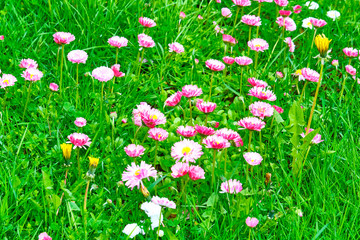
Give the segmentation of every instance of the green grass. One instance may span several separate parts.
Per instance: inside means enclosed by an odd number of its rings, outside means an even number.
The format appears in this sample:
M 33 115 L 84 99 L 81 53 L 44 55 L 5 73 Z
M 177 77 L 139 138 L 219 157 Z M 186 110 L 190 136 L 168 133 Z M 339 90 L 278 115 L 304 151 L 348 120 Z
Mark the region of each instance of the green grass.
M 171 146 L 181 138 L 175 133 L 178 126 L 187 124 L 189 120 L 188 103 L 183 99 L 180 104 L 185 109 L 186 119 L 179 107 L 164 107 L 165 99 L 186 84 L 195 84 L 203 89 L 202 99 L 208 96 L 211 73 L 204 63 L 208 58 L 222 59 L 224 52 L 221 34 L 215 35 L 213 20 L 239 41 L 229 56 L 247 55 L 248 28 L 238 21 L 236 30 L 231 34 L 236 9 L 230 0 L 223 0 L 221 4 L 206 1 L 170 0 L 143 1 L 139 0 L 73 0 L 51 1 L 51 13 L 47 0 L 9 0 L 0 2 L 0 35 L 5 35 L 5 40 L 1 43 L 0 68 L 3 73 L 13 74 L 19 80 L 5 91 L 0 91 L 0 96 L 6 107 L 1 113 L 0 136 L 0 239 L 38 239 L 38 235 L 45 231 L 54 239 L 128 239 L 122 231 L 127 223 L 137 223 L 148 218 L 139 206 L 146 200 L 136 187 L 132 192 L 124 186 L 117 186 L 123 171 L 132 160 L 125 153 L 123 148 L 134 141 L 135 127 L 131 120 L 133 109 L 141 102 L 146 102 L 163 112 L 167 118 L 167 124 L 161 126 L 169 132 L 169 138 L 159 144 L 157 159 L 164 174 L 169 174 L 174 161 L 170 155 Z M 233 123 L 249 115 L 250 96 L 239 94 L 240 67 L 234 63 L 225 78 L 222 73 L 215 73 L 212 101 L 219 105 L 207 120 L 220 122 L 220 126 L 237 130 L 245 142 L 242 148 L 228 148 L 228 170 L 224 177 L 224 152 L 218 152 L 215 172 L 217 188 L 212 192 L 210 187 L 212 151 L 204 147 L 200 165 L 205 169 L 207 179 L 189 183 L 187 187 L 187 202 L 179 201 L 176 210 L 165 211 L 164 229 L 166 239 L 246 239 L 250 234 L 244 220 L 249 216 L 257 217 L 261 222 L 251 233 L 252 239 L 358 239 L 360 234 L 359 209 L 359 110 L 358 85 L 344 72 L 348 61 L 342 52 L 343 47 L 359 47 L 359 3 L 354 0 L 319 0 L 320 9 L 312 11 L 304 7 L 302 13 L 290 15 L 297 24 L 297 31 L 285 33 L 295 39 L 296 51 L 291 56 L 281 38 L 272 53 L 281 31 L 275 23 L 276 8 L 274 3 L 263 3 L 261 18 L 260 37 L 268 41 L 270 48 L 259 55 L 258 69 L 245 68 L 243 93 L 247 93 L 246 78 L 255 77 L 275 86 L 277 100 L 273 103 L 284 108 L 284 113 L 276 117 L 270 131 L 271 117 L 262 133 L 262 155 L 265 161 L 250 174 L 251 185 L 246 182 L 245 162 L 241 154 L 248 149 L 248 130 L 239 130 Z M 315 46 L 309 54 L 313 31 L 301 29 L 301 20 L 310 16 L 327 20 L 328 24 L 317 31 L 331 39 L 332 57 L 340 62 L 338 72 L 328 61 L 324 69 L 324 76 L 311 126 L 319 131 L 325 141 L 311 147 L 300 181 L 293 173 L 294 154 L 301 160 L 308 148 L 298 135 L 306 127 L 317 83 L 308 83 L 304 100 L 300 104 L 292 73 L 310 63 L 309 67 L 319 72 L 321 67 L 313 57 L 318 54 Z M 85 117 L 89 123 L 81 130 L 93 140 L 89 149 L 80 151 L 83 175 L 88 169 L 88 155 L 100 158 L 95 179 L 90 185 L 96 184 L 99 188 L 91 190 L 88 196 L 87 212 L 82 211 L 86 181 L 77 177 L 76 151 L 73 150 L 67 185 L 63 185 L 65 172 L 60 144 L 67 141 L 67 136 L 79 129 L 73 124 L 76 117 Z M 76 83 L 76 66 L 65 59 L 63 85 L 65 90 L 63 99 L 58 93 L 51 93 L 48 87 L 51 82 L 60 83 L 56 60 L 58 48 L 51 35 L 58 31 L 71 32 L 77 39 L 65 47 L 66 55 L 70 50 L 83 49 L 90 55 L 86 63 L 79 66 L 81 103 L 79 109 L 75 109 Z M 100 122 L 99 111 L 101 83 L 83 75 L 98 67 L 115 65 L 115 49 L 110 47 L 106 40 L 115 35 L 127 37 L 130 45 L 119 50 L 119 62 L 126 77 L 117 79 L 113 94 L 109 93 L 111 82 L 105 84 L 105 118 Z M 150 61 L 142 65 L 141 75 L 137 76 L 139 46 L 136 36 L 144 30 L 137 20 L 142 15 L 156 20 L 157 26 L 145 31 L 157 43 L 154 48 L 145 50 L 145 58 Z M 29 84 L 21 76 L 22 69 L 17 66 L 22 58 L 31 58 L 37 61 L 44 77 L 33 85 L 26 116 L 22 119 Z M 150 190 L 151 195 L 166 197 L 176 202 L 180 197 L 180 179 L 174 179 L 169 175 Z M 229 178 L 239 179 L 245 189 L 237 196 L 218 194 L 220 183 Z M 143 127 L 138 134 L 138 141 L 142 141 L 146 151 L 142 159 L 151 165 L 155 152 L 155 144 L 147 135 L 147 130 Z M 185 45 L 185 54 L 168 54 L 168 44 L 175 41 Z M 117 111 L 114 146 L 111 138 L 112 125 L 108 114 Z M 341 12 L 340 20 L 334 22 L 325 15 L 330 8 Z M 221 7 L 231 7 L 234 17 L 224 20 L 220 13 Z M 253 150 L 260 152 L 259 133 L 253 133 Z M 198 111 L 192 111 L 196 124 L 204 123 L 204 115 Z M 135 239 L 156 239 L 156 231 L 147 231 L 146 236 L 138 235 Z M 258 4 L 253 1 L 252 6 L 244 8 L 244 13 L 256 14 Z M 347 77 L 344 98 L 338 101 L 343 77 Z M 285 78 L 275 82 L 275 72 L 284 70 Z M 264 172 L 272 173 L 271 184 L 265 185 Z M 57 217 L 56 212 L 63 192 L 65 196 Z M 179 23 L 179 11 L 185 12 L 187 17 Z M 292 1 L 289 6 L 302 5 L 307 1 Z M 360 66 L 357 58 L 351 62 L 356 69 Z M 300 208 L 304 216 L 300 219 L 295 210 Z M 115 205 L 102 205 L 110 198 Z M 153 180 L 144 184 L 150 189 Z M 197 66 L 194 61 L 195 57 L 201 61 Z M 305 82 L 299 82 L 300 92 Z M 200 13 L 205 20 L 196 19 Z M 249 57 L 256 58 L 252 50 Z M 129 123 L 120 122 L 126 117 Z M 284 49 L 287 54 L 284 63 Z

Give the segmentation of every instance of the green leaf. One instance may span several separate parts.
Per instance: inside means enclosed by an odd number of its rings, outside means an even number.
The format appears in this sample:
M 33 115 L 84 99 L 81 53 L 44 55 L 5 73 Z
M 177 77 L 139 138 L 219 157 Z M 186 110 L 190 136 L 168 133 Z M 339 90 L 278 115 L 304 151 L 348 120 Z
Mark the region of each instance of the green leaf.
M 163 230 L 165 234 L 165 236 L 167 236 L 169 240 L 178 240 L 178 238 L 171 232 L 169 228 L 163 228 Z

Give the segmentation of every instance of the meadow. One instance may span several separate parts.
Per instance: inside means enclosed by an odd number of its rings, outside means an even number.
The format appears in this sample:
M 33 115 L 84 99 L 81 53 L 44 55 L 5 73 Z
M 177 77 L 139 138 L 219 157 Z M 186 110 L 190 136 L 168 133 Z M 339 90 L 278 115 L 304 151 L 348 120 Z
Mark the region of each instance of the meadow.
M 355 0 L 320 0 L 314 1 L 296 0 L 87 0 L 6 0 L 0 2 L 0 121 L 0 239 L 37 239 L 41 240 L 80 239 L 360 239 L 359 209 L 360 199 L 359 170 L 359 83 L 356 71 L 359 66 L 359 2 Z

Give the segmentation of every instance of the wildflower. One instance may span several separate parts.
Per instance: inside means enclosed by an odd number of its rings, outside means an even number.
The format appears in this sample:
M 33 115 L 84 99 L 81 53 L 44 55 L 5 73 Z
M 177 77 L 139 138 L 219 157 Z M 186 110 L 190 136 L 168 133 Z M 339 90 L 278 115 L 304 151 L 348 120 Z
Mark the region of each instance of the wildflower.
M 227 56 L 224 56 L 226 57 L 223 57 L 223 61 L 227 64 L 232 65 L 235 61 L 235 59 L 231 57 Z
M 249 217 L 246 219 L 246 225 L 252 228 L 256 227 L 258 225 L 259 221 L 257 218 L 253 218 Z
M 179 134 L 183 136 L 188 138 L 191 137 L 195 136 L 197 133 L 194 127 L 192 126 L 179 126 L 176 131 Z
M 131 144 L 127 146 L 124 149 L 126 153 L 129 157 L 138 157 L 144 154 L 145 149 L 144 147 L 140 145 Z
M 113 36 L 115 37 L 112 37 L 108 39 L 108 43 L 112 46 L 119 48 L 124 47 L 126 47 L 128 43 L 128 40 L 126 38 L 117 36 Z
M 204 102 L 203 99 L 198 99 L 196 103 L 196 108 L 197 106 L 198 110 L 206 114 L 209 113 L 213 112 L 215 109 L 217 105 L 215 104 L 217 103 L 208 102 Z
M 109 114 L 110 118 L 115 119 L 117 119 L 118 116 L 116 112 L 110 112 L 110 116 Z M 124 119 L 121 121 L 125 120 L 125 122 L 122 123 L 126 123 L 126 120 L 126 119 Z
M 49 87 L 50 89 L 51 90 L 55 92 L 57 92 L 59 88 L 59 86 L 55 83 L 50 83 Z
M 302 23 L 302 27 L 304 28 L 308 28 L 313 29 L 313 24 L 311 23 L 311 19 L 315 19 L 311 17 L 308 18 L 304 19 L 303 19 Z
M 157 171 L 151 165 L 147 164 L 143 161 L 141 161 L 140 165 L 136 165 L 133 161 L 130 166 L 129 164 L 123 173 L 122 176 L 122 181 L 127 182 L 124 184 L 132 190 L 136 186 L 139 188 L 142 183 L 142 180 L 146 178 L 150 181 L 149 177 L 157 178 L 156 177 Z
M 86 121 L 87 123 L 86 119 L 85 119 L 81 117 L 77 118 L 76 117 L 76 121 L 75 119 L 74 124 L 78 127 L 82 127 L 86 126 Z
M 334 22 L 337 18 L 341 17 L 340 16 L 340 12 L 339 12 L 335 10 L 332 10 L 327 12 L 327 16 L 332 19 L 333 19 Z
M 321 140 L 321 136 L 320 134 L 316 134 L 312 140 L 311 141 L 312 144 L 317 144 L 324 141 L 325 140 Z M 303 134 L 302 132 L 301 137 L 305 138 L 306 136 L 304 132 Z M 310 128 L 309 133 L 313 131 L 315 130 Z M 308 128 L 305 128 L 305 133 L 307 129 Z
M 210 70 L 217 71 L 222 71 L 225 67 L 225 65 L 221 62 L 217 60 L 211 59 L 210 59 L 205 62 L 206 67 L 210 69 Z
M 136 223 L 131 223 L 133 224 L 127 224 L 123 230 L 122 232 L 129 236 L 130 240 L 131 239 L 135 237 L 139 234 L 141 234 L 145 235 L 145 233 L 143 229 L 139 227 Z
M 138 35 L 138 42 L 141 47 L 150 48 L 154 47 L 155 45 L 155 43 L 151 37 L 143 33 Z
M 26 80 L 31 81 L 36 81 L 40 80 L 43 76 L 43 73 L 37 69 L 33 68 L 29 68 L 27 69 L 23 72 L 21 76 Z
M 73 41 L 75 40 L 75 36 L 70 33 L 64 32 L 58 32 L 54 34 L 53 33 L 53 38 L 56 43 L 60 45 L 64 44 L 68 44 Z
M 179 53 L 179 54 L 184 52 L 184 48 L 183 45 L 179 44 L 181 43 L 175 42 L 173 43 L 172 43 L 168 45 L 169 47 L 169 52 L 174 52 Z
M 232 15 L 231 10 L 228 8 L 222 8 L 221 11 L 222 16 L 226 18 L 230 18 Z
M 245 66 L 249 65 L 253 63 L 253 60 L 251 58 L 244 56 L 240 56 L 242 57 L 236 57 L 235 60 L 236 63 L 241 66 Z
M 89 169 L 87 173 L 86 172 L 86 177 L 89 181 L 90 180 L 95 178 L 95 171 L 97 167 L 99 162 L 99 158 L 89 157 Z
M 276 74 L 277 77 L 279 78 L 283 78 L 284 76 L 282 72 L 277 71 Z
M 297 77 L 299 77 L 298 81 L 299 80 L 300 81 L 305 80 L 305 79 L 302 73 L 302 69 L 298 69 L 294 74 L 291 74 Z
M 181 19 L 183 19 L 187 16 L 186 15 L 185 13 L 181 11 L 179 16 L 180 16 Z
M 92 71 L 92 76 L 96 79 L 102 82 L 106 82 L 110 80 L 114 77 L 114 73 L 113 70 L 107 67 L 103 66 L 97 68 Z
M 205 173 L 203 169 L 199 166 L 190 166 L 188 174 L 189 174 L 190 180 L 191 178 L 194 182 L 195 181 L 199 179 L 205 179 Z
M 162 141 L 166 140 L 168 136 L 168 132 L 165 130 L 161 128 L 153 128 L 148 131 L 149 136 L 148 137 L 153 139 L 157 141 Z
M 231 179 L 230 180 L 223 182 L 220 187 L 221 190 L 220 193 L 225 193 L 236 194 L 241 192 L 243 188 L 241 182 L 237 180 Z
M 157 109 L 151 109 L 147 111 L 141 113 L 141 119 L 147 127 L 152 128 L 153 128 L 158 125 L 165 124 L 166 122 L 166 118 L 164 114 L 162 113 Z
M 176 205 L 175 202 L 171 201 L 167 198 L 161 198 L 157 196 L 153 196 L 151 200 L 154 203 L 161 206 L 169 208 L 176 209 Z
M 0 35 L 0 40 L 3 41 L 4 39 L 4 35 Z
M 327 24 L 325 20 L 313 18 L 311 18 L 310 21 L 313 26 L 317 28 L 319 28 L 325 26 Z
M 213 135 L 215 133 L 214 129 L 213 129 L 209 127 L 196 125 L 195 128 L 196 131 L 201 135 L 206 136 Z
M 314 70 L 313 70 L 309 68 L 303 68 L 301 71 L 302 76 L 307 80 L 313 82 L 318 82 L 319 80 L 320 74 Z
M 247 43 L 251 50 L 253 50 L 259 52 L 259 51 L 263 52 L 264 50 L 268 50 L 269 46 L 267 42 L 265 40 L 258 38 L 256 38 L 251 40 Z
M 287 1 L 289 0 L 274 0 L 275 3 L 279 6 L 283 7 L 287 6 L 289 2 Z
M 299 14 L 301 12 L 302 8 L 300 5 L 297 5 L 293 7 L 293 10 L 295 14 Z
M 120 121 L 124 124 L 128 123 L 127 122 L 127 119 L 124 118 Z
M 250 6 L 251 4 L 250 0 L 232 0 L 234 4 L 238 6 L 239 7 L 241 7 Z
M 274 112 L 274 108 L 269 104 L 264 102 L 257 101 L 257 102 L 252 103 L 249 107 L 250 112 L 255 116 L 261 118 L 259 119 L 264 119 L 264 117 L 270 117 L 272 116 Z
M 149 105 L 145 102 L 141 102 L 138 106 L 137 104 L 137 108 L 133 110 L 133 118 L 134 124 L 138 126 L 142 126 L 142 120 L 141 116 L 144 112 L 149 111 L 151 110 L 151 106 Z
M 303 213 L 300 209 L 296 209 L 295 213 L 300 217 L 303 217 Z
M 69 134 L 68 139 L 71 140 L 66 143 L 72 143 L 74 145 L 73 149 L 78 148 L 85 148 L 85 146 L 90 146 L 91 142 L 90 143 L 91 139 L 85 134 L 81 133 L 74 133 L 70 135 Z
M 227 148 L 231 146 L 230 145 L 229 141 L 224 138 L 220 136 L 212 135 L 214 136 L 209 136 L 204 139 L 203 139 L 202 143 L 206 145 L 206 148 L 219 149 Z
M 113 64 L 115 65 L 111 66 L 111 70 L 113 71 L 115 77 L 124 77 L 125 75 L 125 73 L 121 72 L 120 71 L 120 64 Z
M 249 90 L 249 96 L 253 96 L 262 100 L 274 101 L 276 100 L 276 96 L 272 91 L 265 88 L 258 87 L 254 87 Z
M 5 88 L 9 86 L 13 86 L 17 80 L 13 75 L 9 74 L 3 74 L 1 78 L 0 79 L 0 87 L 4 89 Z
M 240 120 L 239 119 L 238 125 L 243 127 L 249 130 L 260 131 L 265 127 L 265 122 L 264 122 L 258 118 L 254 117 L 246 117 Z
M 204 18 L 200 15 L 198 15 L 198 19 L 202 20 Z
M 140 208 L 145 211 L 149 218 L 150 216 L 151 224 L 151 229 L 153 230 L 158 227 L 159 227 L 159 224 L 162 224 L 163 218 L 163 214 L 162 216 L 161 211 L 162 207 L 152 202 L 146 202 L 142 204 Z
M 279 10 L 279 14 L 284 17 L 286 17 L 290 16 L 292 12 L 288 10 Z
M 185 85 L 182 89 L 182 95 L 188 98 L 200 96 L 203 93 L 201 88 L 198 88 L 197 85 Z
M 280 27 L 284 27 L 285 25 L 285 30 L 290 31 L 295 31 L 296 29 L 296 25 L 293 19 L 292 19 L 288 17 L 285 18 L 285 19 L 281 16 L 279 17 L 278 17 L 276 22 L 279 26 Z
M 22 59 L 19 66 L 21 68 L 38 68 L 38 65 L 36 61 L 32 59 Z
M 194 141 L 192 140 L 186 139 L 179 142 L 176 142 L 171 148 L 171 157 L 173 157 L 176 161 L 177 162 L 181 160 L 184 162 L 195 162 L 195 160 L 200 158 L 203 154 L 201 145 Z
M 339 61 L 334 59 L 331 63 L 331 64 L 337 68 L 339 65 Z
M 139 19 L 139 23 L 143 26 L 148 28 L 155 27 L 156 25 L 155 21 L 149 18 L 145 17 L 140 17 Z
M 295 50 L 295 45 L 291 38 L 292 37 L 287 37 L 284 41 L 287 45 L 288 43 L 289 48 L 289 52 L 292 52 L 292 54 Z
M 344 48 L 343 51 L 346 56 L 351 57 L 357 57 L 359 52 L 359 50 L 352 48 L 346 47 L 348 48 Z
M 60 145 L 63 155 L 63 156 L 66 161 L 67 163 L 70 158 L 71 156 L 72 145 L 70 144 L 64 143 Z M 70 164 L 65 164 L 68 165 Z
M 236 132 L 230 129 L 224 128 L 217 130 L 215 133 L 216 136 L 220 136 L 229 141 L 232 141 L 235 145 L 237 147 L 243 146 L 243 142 L 239 134 Z
M 273 104 L 273 108 L 279 113 L 282 114 L 284 111 L 281 107 L 274 105 Z
M 268 84 L 264 81 L 253 78 L 249 78 L 248 81 L 253 87 L 259 87 L 264 88 L 268 87 Z
M 171 174 L 172 177 L 177 178 L 181 177 L 185 175 L 189 172 L 189 165 L 186 161 L 186 163 L 180 162 L 176 162 L 171 168 L 172 173 Z
M 52 240 L 52 238 L 45 232 L 41 233 L 39 236 L 39 240 Z
M 345 68 L 347 73 L 348 72 L 350 75 L 355 76 L 356 74 L 356 69 L 350 65 L 346 65 Z
M 235 38 L 230 35 L 223 34 L 223 42 L 226 44 L 230 44 L 228 45 L 233 46 L 237 43 L 239 42 L 235 39 Z
M 305 3 L 305 7 L 306 6 L 311 10 L 315 10 L 319 8 L 319 4 L 315 3 L 317 2 L 312 1 L 308 1 Z
M 242 15 L 241 22 L 242 22 L 250 26 L 259 26 L 261 25 L 261 21 L 260 17 L 253 15 L 244 15 L 243 17 Z
M 88 55 L 85 51 L 81 50 L 72 50 L 74 51 L 70 51 L 67 56 L 68 60 L 74 63 L 83 63 L 85 64 L 88 57 Z

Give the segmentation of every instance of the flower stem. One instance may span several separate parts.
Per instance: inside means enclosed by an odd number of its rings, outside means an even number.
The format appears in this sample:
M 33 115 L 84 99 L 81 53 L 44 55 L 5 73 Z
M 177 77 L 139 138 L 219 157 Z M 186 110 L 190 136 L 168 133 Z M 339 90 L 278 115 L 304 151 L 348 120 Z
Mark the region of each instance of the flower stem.
M 261 2 L 259 2 L 258 16 L 259 17 L 260 17 L 261 7 Z M 257 26 L 257 29 L 256 38 L 258 38 L 259 32 L 259 27 L 261 26 Z
M 225 156 L 224 157 L 224 176 L 226 176 L 226 170 L 227 156 L 227 147 L 224 152 Z
M 78 76 L 79 68 L 79 64 L 77 64 L 76 71 L 76 84 L 77 82 L 76 89 L 76 109 L 78 108 L 79 98 L 79 85 Z
M 81 178 L 81 174 L 80 159 L 80 148 L 77 148 L 77 156 L 78 170 L 78 174 L 79 180 Z
M 209 97 L 209 101 L 211 101 L 211 97 L 212 89 L 213 80 L 214 72 L 212 72 L 211 80 L 210 85 L 210 90 Z
M 157 238 L 156 239 L 158 240 L 159 239 L 160 227 L 161 223 L 161 219 L 162 207 L 160 208 L 159 223 L 157 234 Z
M 215 188 L 214 187 L 214 181 L 215 177 L 214 173 L 215 167 L 216 150 L 215 148 L 213 151 L 213 161 L 212 166 L 213 164 L 212 169 L 212 176 L 211 185 L 211 189 Z
M 88 190 L 90 181 L 88 179 L 87 183 L 85 195 L 84 200 L 84 212 L 86 212 L 87 198 Z
M 62 202 L 64 196 L 64 192 L 63 192 L 61 197 L 59 206 L 57 210 L 56 215 L 57 216 L 59 212 L 60 206 Z M 67 176 L 68 174 L 69 168 L 67 168 L 65 173 L 64 186 L 66 185 Z
M 119 48 L 116 48 L 116 57 L 115 64 L 117 64 L 118 60 L 118 54 Z M 113 78 L 113 85 L 111 89 L 111 93 L 113 93 L 113 91 L 115 83 L 115 75 Z
M 104 82 L 102 82 L 101 90 L 101 94 L 100 109 L 100 124 L 102 123 L 103 111 L 103 94 L 104 86 Z
M 144 53 L 144 49 L 143 47 L 141 54 L 140 62 L 139 67 L 138 74 L 137 75 L 139 80 L 141 69 L 141 68 L 143 60 Z
M 250 129 L 249 134 L 249 139 L 248 148 L 248 152 L 252 151 L 251 150 L 251 142 L 252 136 L 252 132 Z
M 313 37 L 311 46 L 309 54 L 309 59 L 307 65 L 307 67 L 309 67 L 311 58 L 310 55 L 311 57 L 311 52 L 313 48 L 314 40 L 316 35 L 317 29 L 315 28 Z
M 236 15 L 233 28 L 232 33 L 232 35 L 235 29 L 236 23 L 240 9 L 240 7 L 237 7 Z
M 52 91 L 49 96 L 49 97 L 46 110 L 46 114 L 47 120 L 49 130 L 49 134 L 51 137 L 51 127 L 49 117 L 49 113 L 48 109 L 50 106 L 50 102 L 52 94 Z
M 28 89 L 27 101 L 26 99 L 26 101 L 24 110 L 22 119 L 24 120 L 28 104 L 30 98 L 31 90 L 32 83 L 31 81 Z
M 207 126 L 208 114 L 204 114 L 206 115 L 205 120 L 205 126 Z
M 305 90 L 308 83 L 308 81 L 306 81 L 301 93 L 300 100 L 301 103 L 302 101 L 303 95 L 305 94 Z
M 251 31 L 252 29 L 250 25 L 249 27 L 249 34 L 248 41 L 252 40 L 251 39 Z M 247 55 L 249 56 L 250 52 L 250 47 L 248 47 L 248 51 Z M 259 29 L 259 28 L 258 27 L 258 29 Z
M 156 166 L 157 160 L 157 155 L 158 145 L 159 141 L 156 141 L 155 154 L 154 158 L 154 162 L 153 165 Z
M 190 126 L 194 125 L 193 124 L 192 113 L 191 101 L 191 98 L 189 98 L 189 104 L 190 118 Z
M 6 99 L 7 91 L 5 87 L 4 91 L 5 90 L 3 101 L 3 112 L 5 112 L 6 108 Z
M 240 96 L 242 93 L 242 87 L 243 77 L 243 73 L 244 67 L 241 67 L 241 73 L 240 84 L 239 88 L 240 86 Z
M 112 118 L 112 143 L 113 149 L 115 149 L 114 140 L 114 128 L 115 130 L 114 123 L 114 118 Z
M 345 84 L 347 76 L 345 76 L 342 84 L 342 88 L 340 93 L 340 97 L 339 99 L 341 102 L 341 98 L 342 98 L 345 86 Z
M 324 64 L 322 62 L 321 66 L 320 75 L 316 90 L 313 102 L 312 108 L 311 110 L 309 119 L 307 127 L 306 134 L 308 134 L 310 130 L 311 123 L 314 111 L 316 104 L 317 99 L 319 91 L 319 89 L 321 85 L 322 76 Z
M 311 147 L 311 145 L 309 145 L 308 149 L 305 156 L 303 163 L 302 163 L 299 175 L 299 180 L 298 184 L 300 185 L 301 184 L 302 176 L 302 171 L 306 161 L 308 155 Z
M 63 43 L 62 48 L 61 59 L 60 74 L 60 95 L 62 98 L 62 89 L 63 91 L 62 84 L 63 70 L 64 54 L 64 49 L 65 45 Z
M 255 71 L 257 69 L 258 59 L 259 52 L 257 51 L 256 50 L 255 61 Z

